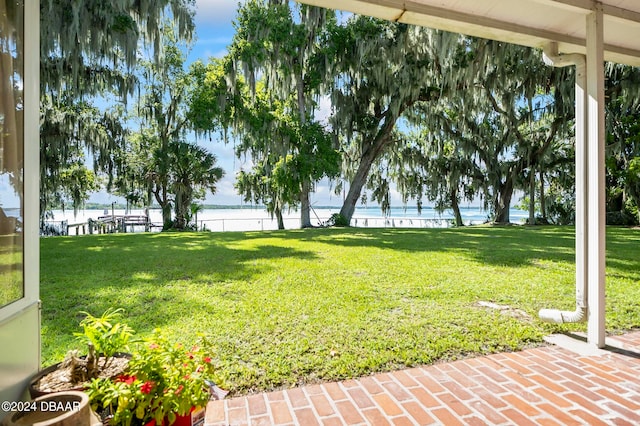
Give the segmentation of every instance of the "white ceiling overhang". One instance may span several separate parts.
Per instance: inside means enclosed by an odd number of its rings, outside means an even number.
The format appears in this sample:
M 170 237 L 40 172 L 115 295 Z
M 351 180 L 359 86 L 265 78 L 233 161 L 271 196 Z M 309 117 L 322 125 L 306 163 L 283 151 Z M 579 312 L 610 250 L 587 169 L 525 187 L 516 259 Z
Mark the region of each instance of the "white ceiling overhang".
M 552 42 L 557 42 L 559 53 L 586 53 L 586 17 L 600 4 L 604 15 L 604 50 L 605 60 L 636 66 L 640 66 L 640 0 L 431 0 L 296 0 L 303 3 L 356 13 L 408 24 L 412 24 L 533 47 L 542 48 Z

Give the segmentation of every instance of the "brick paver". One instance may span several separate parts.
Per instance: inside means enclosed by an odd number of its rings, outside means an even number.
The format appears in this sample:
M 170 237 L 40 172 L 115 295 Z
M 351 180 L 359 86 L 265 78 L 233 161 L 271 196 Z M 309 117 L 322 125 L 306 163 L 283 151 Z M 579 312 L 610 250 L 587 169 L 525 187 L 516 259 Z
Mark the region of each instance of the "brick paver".
M 355 380 L 329 383 L 211 402 L 207 408 L 205 426 L 291 425 L 457 425 L 640 425 L 640 331 L 612 337 L 625 351 L 604 351 L 594 355 L 578 355 L 572 351 L 551 345 L 513 353 L 499 354 L 375 375 Z

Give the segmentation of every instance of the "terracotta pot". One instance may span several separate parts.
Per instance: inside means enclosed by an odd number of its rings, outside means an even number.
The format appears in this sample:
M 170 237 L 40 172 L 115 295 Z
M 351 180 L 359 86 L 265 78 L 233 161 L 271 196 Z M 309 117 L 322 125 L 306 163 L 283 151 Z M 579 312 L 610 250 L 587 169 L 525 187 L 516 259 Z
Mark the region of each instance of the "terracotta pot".
M 37 398 L 33 401 L 25 402 L 25 406 L 23 410 L 9 414 L 6 426 L 24 426 L 28 425 L 39 426 L 51 426 L 55 425 L 60 426 L 94 426 L 103 425 L 90 408 L 88 396 L 82 392 L 74 391 L 63 391 L 54 393 Z

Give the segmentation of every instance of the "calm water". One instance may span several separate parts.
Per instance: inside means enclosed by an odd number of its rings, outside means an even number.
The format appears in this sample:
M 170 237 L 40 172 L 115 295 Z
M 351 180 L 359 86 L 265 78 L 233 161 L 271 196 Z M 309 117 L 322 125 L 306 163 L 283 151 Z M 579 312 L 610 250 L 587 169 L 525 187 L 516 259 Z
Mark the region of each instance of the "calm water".
M 421 214 L 414 208 L 393 208 L 388 216 L 384 216 L 379 208 L 375 207 L 363 208 L 356 208 L 352 221 L 352 225 L 358 227 L 401 227 L 405 228 L 438 227 L 447 227 L 453 219 L 453 213 L 449 211 L 440 214 L 431 208 L 423 208 Z M 273 230 L 277 229 L 277 222 L 271 218 L 264 208 L 222 208 L 204 210 L 197 215 L 198 228 L 213 231 L 236 231 Z M 111 215 L 113 211 L 109 210 L 80 210 L 75 217 L 73 211 L 54 211 L 54 221 L 67 221 L 69 225 L 85 223 L 90 219 L 97 219 L 101 216 Z M 476 207 L 471 207 L 460 210 L 465 224 L 479 224 L 487 221 L 487 213 Z M 339 212 L 339 207 L 333 208 L 314 208 L 311 213 L 312 223 L 317 226 L 328 220 L 332 214 Z M 290 229 L 299 228 L 299 212 L 291 211 L 284 215 L 285 228 Z M 528 216 L 528 212 L 511 208 L 510 216 L 513 223 L 523 223 Z M 112 214 L 119 215 L 144 215 L 144 209 L 133 209 L 128 211 L 115 209 Z M 162 224 L 161 211 L 153 208 L 149 213 L 152 224 Z M 76 234 L 75 230 L 71 229 L 70 234 Z M 133 230 L 143 230 L 139 226 Z M 83 234 L 81 229 L 77 232 Z

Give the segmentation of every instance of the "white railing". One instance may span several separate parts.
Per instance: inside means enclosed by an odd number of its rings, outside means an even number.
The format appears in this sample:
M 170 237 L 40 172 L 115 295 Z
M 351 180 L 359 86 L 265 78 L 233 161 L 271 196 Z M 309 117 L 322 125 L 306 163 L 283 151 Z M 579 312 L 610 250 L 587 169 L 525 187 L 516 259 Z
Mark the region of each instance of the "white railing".
M 391 217 L 353 217 L 351 221 L 351 226 L 361 228 L 447 228 L 452 226 L 453 219 L 445 218 L 413 218 Z M 221 218 L 217 219 L 198 220 L 198 230 L 204 231 L 205 230 L 216 232 L 237 231 L 254 231 L 277 230 L 277 220 L 268 218 Z M 297 218 L 284 218 L 285 229 L 296 229 L 300 228 L 300 220 Z M 330 217 L 320 217 L 312 220 L 313 226 L 322 226 L 329 222 Z M 471 221 L 466 221 L 465 225 L 476 224 Z
M 358 228 L 447 228 L 452 226 L 453 219 L 449 218 L 367 217 L 354 216 L 351 221 L 351 226 Z M 198 231 L 224 232 L 237 231 L 269 231 L 278 229 L 276 219 L 255 217 L 256 218 L 222 218 L 198 220 L 197 225 Z M 82 235 L 94 233 L 117 232 L 122 232 L 122 225 L 105 229 L 106 221 L 93 221 L 70 224 L 66 221 L 47 221 L 45 229 L 59 231 L 50 233 L 43 230 L 40 235 Z M 140 223 L 127 223 L 126 232 L 157 231 L 161 230 L 161 226 L 149 223 L 144 224 Z M 300 218 L 285 217 L 283 221 L 286 229 L 300 229 Z M 312 220 L 313 226 L 325 226 L 329 221 L 330 217 L 317 217 Z M 464 225 L 469 225 L 481 223 L 467 220 Z M 141 225 L 134 229 L 133 225 Z

